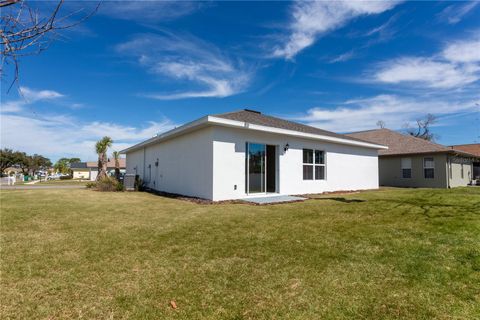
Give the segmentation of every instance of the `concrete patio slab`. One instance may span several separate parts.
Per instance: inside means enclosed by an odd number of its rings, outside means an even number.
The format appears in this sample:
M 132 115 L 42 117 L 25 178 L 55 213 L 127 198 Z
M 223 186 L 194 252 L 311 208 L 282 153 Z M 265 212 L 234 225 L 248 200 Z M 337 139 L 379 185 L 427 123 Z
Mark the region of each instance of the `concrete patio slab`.
M 278 195 L 280 196 L 274 196 L 254 197 L 250 197 L 241 199 L 241 200 L 257 204 L 272 204 L 290 202 L 307 200 L 307 198 L 300 197 L 294 196 L 282 195 Z

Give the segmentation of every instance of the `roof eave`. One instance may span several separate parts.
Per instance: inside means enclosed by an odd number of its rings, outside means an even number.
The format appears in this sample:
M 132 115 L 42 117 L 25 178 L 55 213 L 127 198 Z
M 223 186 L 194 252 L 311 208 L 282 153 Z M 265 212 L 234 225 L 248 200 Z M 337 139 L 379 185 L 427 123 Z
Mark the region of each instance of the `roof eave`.
M 376 149 L 378 150 L 383 149 L 389 149 L 385 146 L 371 143 L 353 140 L 334 137 L 323 135 L 307 133 L 291 130 L 273 127 L 259 125 L 241 121 L 221 118 L 212 116 L 208 116 L 208 121 L 213 124 L 230 127 L 252 130 L 265 132 L 292 136 L 310 139 L 319 140 L 337 143 L 364 147 Z
M 470 157 L 480 158 L 480 157 L 469 153 L 456 150 L 438 150 L 436 151 L 430 151 L 410 152 L 399 153 L 385 154 L 379 154 L 379 157 L 390 157 L 401 156 L 418 155 L 439 154 L 445 153 L 446 154 L 452 154 Z
M 175 137 L 208 125 L 214 125 L 244 129 L 292 136 L 310 139 L 319 140 L 335 143 L 369 148 L 378 150 L 387 149 L 389 148 L 387 146 L 371 143 L 322 135 L 307 133 L 291 130 L 253 124 L 246 122 L 236 120 L 232 120 L 213 116 L 206 116 L 186 124 L 144 141 L 133 146 L 120 151 L 121 155 L 126 153 L 141 149 L 149 145 Z

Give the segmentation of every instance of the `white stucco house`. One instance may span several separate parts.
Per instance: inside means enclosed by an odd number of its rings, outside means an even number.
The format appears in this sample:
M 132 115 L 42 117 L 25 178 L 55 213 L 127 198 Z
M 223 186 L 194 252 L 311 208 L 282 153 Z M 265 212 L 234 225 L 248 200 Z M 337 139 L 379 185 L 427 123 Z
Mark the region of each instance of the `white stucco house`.
M 358 139 L 262 114 L 256 111 L 246 109 L 241 111 L 206 116 L 137 144 L 122 151 L 126 156 L 126 167 L 127 173 L 138 175 L 149 188 L 160 191 L 208 199 L 215 201 L 244 198 L 262 195 L 290 195 L 316 193 L 331 191 L 373 189 L 378 188 L 379 183 L 378 168 L 378 151 L 387 147 Z

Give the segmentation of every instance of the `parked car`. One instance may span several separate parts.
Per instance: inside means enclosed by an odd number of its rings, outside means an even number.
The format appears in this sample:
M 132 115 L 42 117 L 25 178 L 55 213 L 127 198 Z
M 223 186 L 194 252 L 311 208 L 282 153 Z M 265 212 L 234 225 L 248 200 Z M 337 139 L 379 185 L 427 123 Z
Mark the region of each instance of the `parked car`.
M 63 175 L 58 173 L 56 174 L 54 174 L 47 177 L 47 180 L 56 180 L 61 179 L 59 178 Z

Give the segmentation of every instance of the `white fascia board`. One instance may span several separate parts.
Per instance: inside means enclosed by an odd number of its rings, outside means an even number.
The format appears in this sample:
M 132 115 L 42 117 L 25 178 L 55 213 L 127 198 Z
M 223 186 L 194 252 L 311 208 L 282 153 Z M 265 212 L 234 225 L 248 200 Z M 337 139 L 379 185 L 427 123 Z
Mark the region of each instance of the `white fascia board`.
M 385 146 L 376 144 L 322 135 L 300 132 L 292 130 L 271 127 L 253 124 L 246 122 L 210 116 L 206 116 L 181 126 L 149 139 L 130 147 L 120 151 L 121 155 L 122 154 L 140 149 L 152 144 L 195 130 L 207 125 L 215 125 L 259 131 L 268 133 L 279 134 L 310 139 L 319 140 L 335 143 L 357 146 L 376 149 L 389 149 Z
M 291 130 L 260 125 L 252 124 L 245 122 L 221 118 L 216 117 L 208 116 L 208 122 L 214 124 L 225 126 L 240 128 L 251 130 L 260 131 L 269 133 L 286 135 L 310 139 L 319 140 L 336 143 L 363 147 L 377 149 L 388 149 L 388 147 L 381 145 L 353 140 L 316 134 L 307 133 Z

